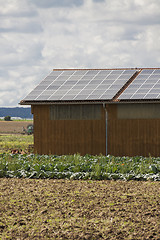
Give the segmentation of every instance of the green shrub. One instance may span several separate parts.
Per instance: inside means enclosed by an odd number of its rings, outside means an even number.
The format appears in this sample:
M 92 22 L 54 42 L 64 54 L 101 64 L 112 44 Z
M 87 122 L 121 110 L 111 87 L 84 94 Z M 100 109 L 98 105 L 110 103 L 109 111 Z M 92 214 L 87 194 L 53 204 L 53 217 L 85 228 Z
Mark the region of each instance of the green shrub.
M 4 121 L 11 121 L 11 116 L 5 116 L 4 119 Z

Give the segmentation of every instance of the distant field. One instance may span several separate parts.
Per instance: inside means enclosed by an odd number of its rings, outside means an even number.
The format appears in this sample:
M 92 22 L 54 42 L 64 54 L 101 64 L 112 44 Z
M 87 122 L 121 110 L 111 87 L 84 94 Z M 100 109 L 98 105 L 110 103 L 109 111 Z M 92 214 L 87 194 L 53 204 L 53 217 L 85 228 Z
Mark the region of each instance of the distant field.
M 0 133 L 22 133 L 23 126 L 25 129 L 29 124 L 33 124 L 33 123 L 32 119 L 31 121 L 0 121 Z
M 18 134 L 5 134 L 1 133 L 0 136 L 0 153 L 10 153 L 12 150 L 16 149 L 20 151 L 22 150 L 26 152 L 26 151 L 29 147 L 29 146 L 33 145 L 33 135 L 29 135 L 25 134 L 26 135 Z

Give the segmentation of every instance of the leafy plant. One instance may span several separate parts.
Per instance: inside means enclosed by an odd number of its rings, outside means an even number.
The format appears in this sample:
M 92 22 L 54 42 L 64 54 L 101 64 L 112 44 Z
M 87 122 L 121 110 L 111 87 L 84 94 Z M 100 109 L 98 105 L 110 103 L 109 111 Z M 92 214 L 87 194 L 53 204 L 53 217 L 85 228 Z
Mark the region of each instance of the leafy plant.
M 127 180 L 149 180 L 160 181 L 160 158 L 151 158 L 135 157 L 131 158 L 127 157 L 116 157 L 108 155 L 109 156 L 92 156 L 88 155 L 84 156 L 80 156 L 79 154 L 58 156 L 52 155 L 43 155 L 31 154 L 27 155 L 2 153 L 0 156 L 0 177 L 18 177 L 39 178 L 55 178 L 59 179 L 63 178 L 72 179 L 94 179 L 98 180 L 105 179 L 111 179 L 118 180 L 116 179 Z

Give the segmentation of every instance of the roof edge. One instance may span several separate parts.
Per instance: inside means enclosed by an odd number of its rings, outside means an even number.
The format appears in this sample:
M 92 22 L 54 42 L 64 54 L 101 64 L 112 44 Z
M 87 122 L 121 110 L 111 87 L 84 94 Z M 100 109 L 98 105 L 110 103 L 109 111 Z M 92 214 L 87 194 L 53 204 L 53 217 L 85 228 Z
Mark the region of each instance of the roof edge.
M 79 69 L 75 68 L 56 68 L 52 70 L 55 71 L 68 71 L 75 70 L 73 71 L 77 70 L 75 71 L 82 70 L 136 70 L 151 69 L 160 69 L 160 68 L 154 67 L 155 68 L 149 67 L 144 67 L 146 68 L 142 67 L 129 67 L 127 68 L 77 68 Z
M 107 100 L 89 100 L 85 101 L 81 100 L 73 101 L 23 101 L 23 100 L 18 104 L 23 105 L 50 105 L 71 104 L 121 104 L 128 103 L 132 104 L 146 103 L 160 103 L 160 98 L 159 100 L 157 99 L 139 99 L 135 100 L 136 99 L 132 100 L 121 100 L 117 101 Z

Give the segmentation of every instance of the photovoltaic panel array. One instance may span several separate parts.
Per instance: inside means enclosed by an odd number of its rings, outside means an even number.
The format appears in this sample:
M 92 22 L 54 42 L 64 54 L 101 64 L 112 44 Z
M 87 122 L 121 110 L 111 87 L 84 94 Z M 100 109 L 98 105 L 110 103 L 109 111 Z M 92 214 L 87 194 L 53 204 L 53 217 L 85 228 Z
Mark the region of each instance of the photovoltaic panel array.
M 160 69 L 143 69 L 139 74 L 134 80 L 119 97 L 118 99 L 123 100 L 132 100 L 146 99 L 144 100 L 151 99 L 160 99 Z
M 67 101 L 86 100 L 111 100 L 116 94 L 123 86 L 133 75 L 137 71 L 128 69 L 124 70 L 120 70 L 54 70 L 23 100 L 26 101 L 64 101 L 69 100 Z

